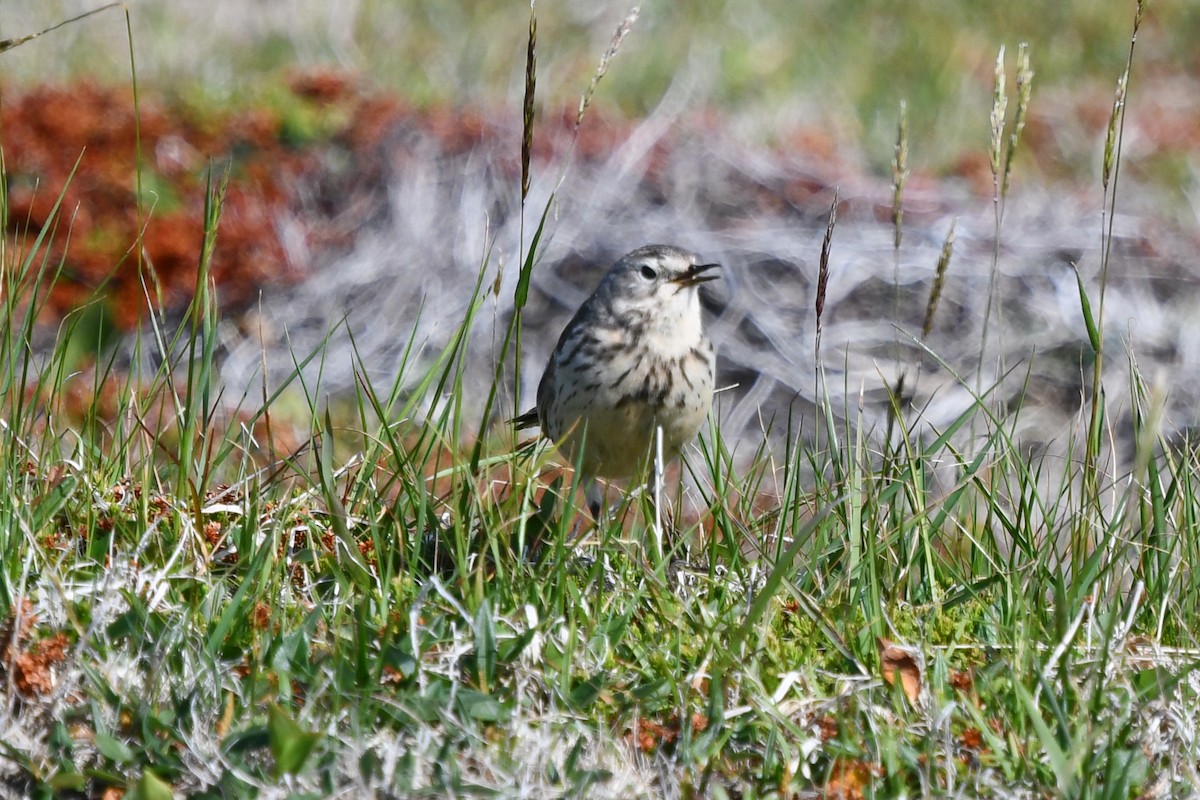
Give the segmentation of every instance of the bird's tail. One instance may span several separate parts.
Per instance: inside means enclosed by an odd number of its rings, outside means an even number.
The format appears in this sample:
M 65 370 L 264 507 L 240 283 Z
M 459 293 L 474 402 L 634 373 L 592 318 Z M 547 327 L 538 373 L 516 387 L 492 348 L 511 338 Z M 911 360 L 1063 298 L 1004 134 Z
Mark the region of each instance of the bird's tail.
M 540 424 L 538 409 L 534 407 L 516 417 L 511 419 L 509 422 L 514 425 L 517 430 L 523 430 L 536 427 Z

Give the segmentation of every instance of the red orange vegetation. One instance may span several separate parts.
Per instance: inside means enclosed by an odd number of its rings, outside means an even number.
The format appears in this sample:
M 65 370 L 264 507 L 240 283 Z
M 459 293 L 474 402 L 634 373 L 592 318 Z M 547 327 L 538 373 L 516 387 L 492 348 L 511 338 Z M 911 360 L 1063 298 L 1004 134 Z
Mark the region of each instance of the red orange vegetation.
M 13 688 L 22 696 L 47 695 L 54 690 L 54 667 L 65 660 L 68 646 L 67 636 L 61 632 L 31 642 L 37 618 L 31 602 L 25 598 L 20 598 L 7 619 L 0 627 L 0 686 Z
M 63 264 L 63 278 L 49 299 L 49 308 L 61 316 L 104 285 L 112 316 L 120 329 L 136 325 L 146 308 L 145 294 L 173 309 L 186 305 L 194 289 L 203 234 L 205 197 L 210 170 L 219 176 L 227 167 L 231 176 L 212 266 L 223 302 L 235 306 L 252 301 L 259 286 L 298 279 L 304 266 L 292 263 L 279 232 L 283 219 L 296 220 L 309 244 L 322 244 L 321 208 L 305 207 L 304 189 L 319 178 L 323 167 L 321 147 L 297 148 L 288 138 L 289 107 L 202 112 L 178 102 L 140 96 L 136 107 L 132 90 L 84 83 L 65 87 L 38 87 L 18 94 L 6 93 L 0 106 L 0 140 L 10 189 L 6 235 L 18 253 L 28 252 L 39 232 L 47 231 L 48 264 Z M 322 143 L 361 151 L 378 141 L 400 109 L 357 90 L 350 80 L 331 72 L 296 77 L 291 86 L 294 107 L 341 121 L 329 128 Z
M 678 714 L 674 714 L 663 724 L 648 718 L 640 718 L 634 730 L 628 732 L 626 738 L 633 743 L 644 753 L 651 753 L 660 748 L 673 745 L 682 732 L 681 721 Z M 708 720 L 703 714 L 693 712 L 690 721 L 692 732 L 701 733 L 707 728 Z

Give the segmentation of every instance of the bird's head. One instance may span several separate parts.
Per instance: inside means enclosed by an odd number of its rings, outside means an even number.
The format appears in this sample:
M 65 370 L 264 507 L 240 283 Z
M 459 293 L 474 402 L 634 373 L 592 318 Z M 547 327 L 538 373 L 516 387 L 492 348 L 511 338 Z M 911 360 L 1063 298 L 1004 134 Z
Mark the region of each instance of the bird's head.
M 621 258 L 605 275 L 597 292 L 605 292 L 615 305 L 649 308 L 666 315 L 683 314 L 694 308 L 697 314 L 699 307 L 696 289 L 700 284 L 719 278 L 712 271 L 720 266 L 713 263 L 700 263 L 700 258 L 692 252 L 668 245 L 648 245 L 635 250 Z

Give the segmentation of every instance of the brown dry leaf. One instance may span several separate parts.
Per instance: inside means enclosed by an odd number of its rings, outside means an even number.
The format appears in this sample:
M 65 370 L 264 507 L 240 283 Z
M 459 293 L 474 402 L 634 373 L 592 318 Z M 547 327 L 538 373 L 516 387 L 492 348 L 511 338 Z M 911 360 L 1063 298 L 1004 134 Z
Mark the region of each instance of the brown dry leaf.
M 67 636 L 60 632 L 46 639 L 36 642 L 29 647 L 27 651 L 16 656 L 13 662 L 12 682 L 20 693 L 26 696 L 51 694 L 55 686 L 54 667 L 65 660 L 68 644 Z
M 982 732 L 978 728 L 972 727 L 967 727 L 960 735 L 960 745 L 966 749 L 978 751 L 982 749 L 984 745 Z
M 816 719 L 815 723 L 818 729 L 820 738 L 822 742 L 827 742 L 837 737 L 839 733 L 839 726 L 837 720 L 832 715 L 826 714 Z
M 217 722 L 215 726 L 215 732 L 219 738 L 223 738 L 229 730 L 233 722 L 235 710 L 235 699 L 232 692 L 226 694 L 226 701 L 223 713 L 221 717 Z
M 266 630 L 271 622 L 271 616 L 272 610 L 270 606 L 263 602 L 259 601 L 255 606 L 251 614 L 250 619 L 252 626 L 257 630 Z
M 866 794 L 864 790 L 871 785 L 874 779 L 882 774 L 881 769 L 876 765 L 863 761 L 852 760 L 835 762 L 821 796 L 830 800 L 863 800 Z
M 629 737 L 643 753 L 653 753 L 660 745 L 673 742 L 678 733 L 665 726 L 647 718 L 640 718 L 635 730 L 630 732 Z
M 877 644 L 880 654 L 882 676 L 887 683 L 894 685 L 898 674 L 903 691 L 911 702 L 916 703 L 921 687 L 921 670 L 912 648 L 894 643 L 887 639 L 879 638 Z
M 45 695 L 51 693 L 55 685 L 54 667 L 65 660 L 69 643 L 66 635 L 60 632 L 38 641 L 30 643 L 37 620 L 33 605 L 27 598 L 19 598 L 8 619 L 0 623 L 0 687 L 14 687 L 22 696 Z
M 50 467 L 46 474 L 45 479 L 47 493 L 56 488 L 70 475 L 65 464 L 59 463 Z
M 22 649 L 24 643 L 30 636 L 34 625 L 37 621 L 37 616 L 32 602 L 23 596 L 16 601 L 8 619 L 0 627 L 0 658 L 5 661 L 10 660 Z
M 970 692 L 973 688 L 973 675 L 971 671 L 967 670 L 955 670 L 951 672 L 949 681 L 952 688 L 960 692 Z
M 672 715 L 664 724 L 648 718 L 640 718 L 634 730 L 630 730 L 626 735 L 626 739 L 634 744 L 645 753 L 651 753 L 661 747 L 672 745 L 678 740 L 681 732 L 681 722 L 678 715 Z M 698 712 L 692 715 L 690 719 L 693 731 L 698 732 L 704 731 L 708 725 L 708 717 Z
M 211 547 L 215 547 L 220 543 L 222 536 L 222 526 L 220 522 L 214 520 L 210 520 L 205 523 L 202 530 L 202 534 L 207 542 Z

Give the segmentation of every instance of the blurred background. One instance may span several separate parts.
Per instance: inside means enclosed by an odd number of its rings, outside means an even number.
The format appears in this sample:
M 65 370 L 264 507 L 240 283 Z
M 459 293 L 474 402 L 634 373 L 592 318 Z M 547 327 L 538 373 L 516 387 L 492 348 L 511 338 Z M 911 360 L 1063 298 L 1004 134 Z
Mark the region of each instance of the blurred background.
M 1105 117 L 1115 83 L 1125 64 L 1135 5 L 1131 0 L 1039 0 L 1002 4 L 963 0 L 699 0 L 686 3 L 646 3 L 596 103 L 632 118 L 643 117 L 659 104 L 672 86 L 684 86 L 694 107 L 708 109 L 739 134 L 759 143 L 785 139 L 797 126 L 820 124 L 830 135 L 853 144 L 877 170 L 889 164 L 900 102 L 908 105 L 913 167 L 945 170 L 978 149 L 986 124 L 997 49 L 1029 43 L 1043 115 L 1060 103 L 1086 104 Z M 333 67 L 359 74 L 413 103 L 519 107 L 530 5 L 512 0 L 356 0 L 323 3 L 319 0 L 136 0 L 128 5 L 138 77 L 142 84 L 223 103 L 252 101 L 282 75 L 298 69 Z M 537 5 L 539 96 L 546 110 L 574 105 L 632 3 L 561 0 Z M 129 36 L 120 6 L 4 54 L 3 75 L 8 86 L 87 78 L 126 84 L 130 81 Z M 1158 0 L 1141 29 L 1135 81 L 1145 86 L 1168 80 L 1195 80 L 1200 64 L 1192 33 L 1200 26 L 1200 6 L 1190 0 Z M 101 5 L 87 0 L 0 3 L 0 38 L 12 38 L 38 31 Z M 1043 159 L 1039 165 L 1051 175 L 1088 176 L 1090 142 L 1059 142 L 1070 159 Z M 1189 104 L 1186 82 L 1178 84 L 1179 97 L 1140 97 L 1142 103 Z
M 1100 179 L 1104 138 L 1127 59 L 1136 5 L 1128 0 L 1031 0 L 1019 4 L 950 0 L 704 0 L 631 4 L 572 0 L 536 4 L 537 105 L 533 189 L 522 207 L 519 159 L 531 5 L 523 2 L 423 0 L 160 0 L 128 3 L 68 24 L 0 54 L 0 137 L 10 189 L 9 236 L 18 241 L 53 224 L 53 200 L 62 192 L 73 235 L 55 251 L 66 261 L 64 293 L 52 307 L 61 315 L 101 286 L 106 298 L 85 326 L 113 340 L 143 325 L 144 289 L 127 257 L 143 208 L 150 210 L 143 247 L 161 282 L 154 302 L 169 312 L 185 306 L 194 280 L 207 169 L 228 166 L 232 180 L 215 269 L 226 313 L 219 343 L 230 399 L 285 378 L 298 354 L 328 345 L 320 378 L 330 395 L 353 388 L 356 370 L 385 383 L 398 375 L 410 336 L 426 360 L 439 353 L 470 304 L 469 288 L 481 272 L 496 289 L 477 321 L 470 363 L 479 382 L 490 378 L 496 333 L 511 315 L 516 266 L 544 209 L 550 209 L 527 316 L 527 349 L 510 382 L 528 398 L 560 328 L 608 263 L 647 241 L 672 241 L 726 264 L 726 280 L 706 299 L 727 391 L 719 403 L 727 437 L 757 436 L 773 414 L 810 419 L 817 402 L 814 291 L 820 243 L 835 189 L 839 199 L 821 355 L 835 405 L 881 431 L 899 375 L 918 425 L 940 430 L 970 406 L 972 388 L 992 386 L 999 408 L 1026 407 L 1021 429 L 1035 447 L 1050 447 L 1079 408 L 1090 371 L 1073 267 L 1099 292 L 1104 194 Z M 1200 384 L 1197 154 L 1200 149 L 1200 6 L 1191 0 L 1158 0 L 1139 31 L 1128 98 L 1108 305 L 1112 381 L 1128 397 L 1129 351 L 1163 387 L 1171 432 L 1190 429 Z M 1016 105 L 1016 55 L 1028 43 L 1034 88 L 998 240 L 989 149 L 998 53 L 1004 47 L 1010 133 Z M 0 39 L 18 39 L 95 9 L 96 2 L 0 3 Z M 902 104 L 906 118 L 907 172 L 900 243 L 893 227 L 893 168 Z M 934 325 L 922 331 L 939 255 L 953 223 L 956 241 Z M 629 26 L 577 130 L 576 112 L 619 28 Z M 134 175 L 140 135 L 143 171 Z

